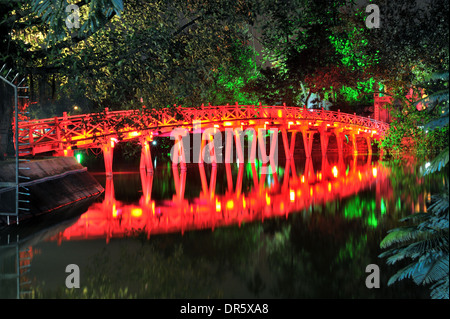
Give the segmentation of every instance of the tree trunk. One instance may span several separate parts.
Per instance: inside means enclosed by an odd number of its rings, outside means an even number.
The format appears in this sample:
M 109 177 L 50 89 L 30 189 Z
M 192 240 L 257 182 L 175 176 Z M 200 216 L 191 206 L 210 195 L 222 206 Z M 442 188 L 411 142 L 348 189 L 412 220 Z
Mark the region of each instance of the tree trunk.
M 312 92 L 310 89 L 309 92 L 305 102 L 305 107 L 308 108 L 308 104 L 310 96 L 311 96 Z

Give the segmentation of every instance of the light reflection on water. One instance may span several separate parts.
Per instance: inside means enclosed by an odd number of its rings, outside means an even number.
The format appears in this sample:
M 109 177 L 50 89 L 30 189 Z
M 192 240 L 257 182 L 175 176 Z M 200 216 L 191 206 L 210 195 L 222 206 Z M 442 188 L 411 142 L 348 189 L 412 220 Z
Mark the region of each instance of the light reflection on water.
M 140 171 L 142 197 L 136 203 L 116 200 L 114 181 L 117 177 L 105 179 L 105 195 L 103 201 L 92 205 L 75 224 L 54 237 L 59 241 L 68 240 L 104 238 L 108 241 L 114 237 L 122 237 L 136 231 L 146 232 L 148 239 L 151 234 L 182 233 L 193 230 L 206 229 L 235 225 L 278 217 L 287 218 L 289 214 L 311 209 L 312 205 L 320 205 L 353 195 L 375 186 L 377 199 L 373 203 L 380 205 L 383 196 L 386 197 L 388 189 L 382 185 L 389 171 L 384 167 L 372 162 L 370 157 L 360 166 L 353 160 L 345 166 L 344 161 L 331 166 L 325 157 L 320 170 L 314 170 L 312 160 L 306 160 L 302 174 L 297 174 L 294 162 L 288 162 L 286 166 L 277 170 L 270 167 L 262 167 L 254 164 L 238 165 L 225 164 L 219 168 L 208 165 L 193 165 L 183 172 L 176 167 L 169 168 L 172 174 L 174 192 L 172 198 L 164 200 L 153 200 L 152 195 L 154 180 L 160 176 Z M 245 170 L 250 173 L 247 177 L 247 191 L 241 192 Z M 186 188 L 198 189 L 199 195 L 185 196 Z M 377 222 L 373 211 L 366 221 L 374 226 Z M 217 192 L 218 183 L 222 184 L 222 188 Z M 157 185 L 161 190 L 168 185 Z
M 385 283 L 393 271 L 377 257 L 380 252 L 379 243 L 389 229 L 396 227 L 401 217 L 425 207 L 425 201 L 430 191 L 429 185 L 415 176 L 414 171 L 399 173 L 399 168 L 376 160 L 369 156 L 353 156 L 340 161 L 324 158 L 313 160 L 299 159 L 278 167 L 264 167 L 259 164 L 204 166 L 191 164 L 185 172 L 171 167 L 170 163 L 158 166 L 153 175 L 137 172 L 115 174 L 112 179 L 101 175 L 95 175 L 105 187 L 105 194 L 70 225 L 64 226 L 31 245 L 21 244 L 31 252 L 29 277 L 34 297 L 117 297 L 124 296 L 158 298 L 168 297 L 183 298 L 210 297 L 239 298 L 407 298 L 427 297 L 427 291 L 404 283 L 388 288 Z M 64 292 L 65 266 L 73 263 L 79 265 L 82 272 L 82 289 Z M 379 264 L 382 276 L 382 288 L 377 290 L 365 288 L 365 266 L 372 263 Z

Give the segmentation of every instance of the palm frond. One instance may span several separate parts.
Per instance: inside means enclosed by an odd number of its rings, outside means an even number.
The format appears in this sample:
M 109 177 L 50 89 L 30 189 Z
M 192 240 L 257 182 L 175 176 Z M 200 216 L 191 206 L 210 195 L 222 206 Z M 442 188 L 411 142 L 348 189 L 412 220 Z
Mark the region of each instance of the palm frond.
M 426 234 L 427 238 L 402 247 L 398 247 L 387 251 L 381 254 L 380 257 L 384 257 L 391 256 L 386 260 L 387 264 L 394 264 L 404 259 L 408 258 L 414 260 L 419 259 L 415 262 L 421 263 L 439 256 L 447 254 L 448 256 L 448 241 L 440 237 L 442 236 L 430 236 L 429 232 L 424 232 L 421 234 Z
M 401 269 L 388 280 L 388 287 L 397 281 L 402 280 L 406 278 L 412 278 L 414 282 L 418 285 L 422 284 L 423 285 L 442 280 L 444 277 L 448 277 L 449 261 L 448 255 L 446 256 L 441 256 L 430 261 L 426 263 L 422 262 L 420 263 L 416 262 L 412 263 Z
M 406 278 L 410 278 L 419 266 L 417 263 L 412 263 L 401 269 L 389 279 L 388 284 L 389 287 L 397 281 L 400 281 Z
M 389 231 L 388 235 L 384 238 L 380 244 L 381 249 L 382 248 L 386 248 L 391 246 L 395 244 L 398 244 L 408 242 L 417 238 L 417 237 L 420 232 L 421 231 L 417 230 L 416 226 L 406 226 L 404 227 L 400 227 Z
M 450 277 L 446 276 L 435 283 L 430 287 L 431 291 L 430 295 L 432 299 L 449 299 L 449 278 Z
M 428 213 L 418 212 L 420 213 L 415 213 L 411 215 L 409 215 L 401 219 L 400 218 L 400 222 L 404 222 L 409 221 L 415 222 L 415 223 L 423 221 L 429 218 L 429 214 Z M 395 229 L 394 229 L 392 230 L 391 230 L 388 232 L 395 231 Z
M 414 281 L 417 285 L 423 285 L 435 282 L 440 280 L 444 277 L 448 277 L 449 263 L 449 259 L 448 255 L 446 256 L 441 256 L 428 263 L 421 263 L 417 269 L 412 273 L 412 277 Z
M 445 192 L 438 195 L 435 195 L 431 197 L 432 204 L 428 207 L 428 211 L 429 211 L 436 215 L 439 215 L 449 209 L 449 197 L 448 193 L 445 193 Z
M 426 164 L 423 168 L 423 175 L 427 175 L 441 170 L 442 168 L 446 166 L 449 160 L 449 147 L 447 146 L 443 151 L 430 162 Z
M 442 80 L 444 81 L 449 80 L 449 72 L 447 71 L 443 71 L 439 72 L 434 72 L 425 78 L 425 81 L 433 81 Z
M 435 106 L 442 102 L 450 100 L 449 99 L 449 93 L 448 89 L 444 89 L 436 92 L 426 97 L 414 102 L 414 105 L 416 108 L 418 104 L 423 104 L 427 106 L 425 110 L 429 112 L 433 110 Z
M 425 130 L 432 131 L 436 129 L 441 128 L 449 124 L 449 117 L 448 115 L 435 119 L 428 122 L 423 126 Z

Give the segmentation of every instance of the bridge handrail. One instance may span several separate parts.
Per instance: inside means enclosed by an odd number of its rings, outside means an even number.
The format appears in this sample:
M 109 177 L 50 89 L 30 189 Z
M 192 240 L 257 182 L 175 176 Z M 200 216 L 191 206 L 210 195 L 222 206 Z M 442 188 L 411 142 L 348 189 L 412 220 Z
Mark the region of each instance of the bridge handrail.
M 284 123 L 284 125 L 295 124 L 299 121 L 314 121 L 315 126 L 325 123 L 329 126 L 337 122 L 345 125 L 345 129 L 357 128 L 381 136 L 388 130 L 389 124 L 369 118 L 337 111 L 330 111 L 322 109 L 312 109 L 288 106 L 236 105 L 189 107 L 175 107 L 167 109 L 143 109 L 111 111 L 107 109 L 103 112 L 41 119 L 19 122 L 19 144 L 22 149 L 40 145 L 56 143 L 61 147 L 62 143 L 78 140 L 95 139 L 116 134 L 120 131 L 124 133 L 157 129 L 164 127 L 169 128 L 184 125 L 191 125 L 195 122 L 217 124 L 236 121 L 243 122 L 254 120 L 261 120 Z
M 226 106 L 205 106 L 200 108 L 190 107 L 181 107 L 177 109 L 183 117 L 178 121 L 187 122 L 193 122 L 195 114 L 196 117 L 208 115 L 206 120 L 211 121 L 242 120 L 254 118 L 256 119 L 259 114 L 261 118 L 276 119 L 291 118 L 299 120 L 330 120 L 348 124 L 353 124 L 377 128 L 389 128 L 388 124 L 384 122 L 354 114 L 332 111 L 321 109 L 310 109 L 301 107 L 283 106 L 234 105 L 228 105 Z M 20 128 L 38 125 L 58 123 L 62 123 L 66 121 L 75 122 L 96 117 L 100 117 L 104 114 L 110 117 L 114 117 L 118 115 L 139 115 L 142 110 L 121 110 L 117 111 L 110 111 L 78 115 L 72 115 L 65 117 L 57 117 L 42 119 L 23 121 L 18 122 Z M 226 119 L 228 115 L 237 109 L 246 113 L 247 117 Z M 168 118 L 173 118 L 172 114 L 165 114 L 163 110 L 151 109 L 147 109 L 153 111 L 161 111 L 159 113 Z M 275 115 L 275 111 L 286 111 L 281 116 Z M 154 118 L 155 121 L 163 122 L 162 118 Z M 262 111 L 270 111 L 268 112 L 260 112 Z

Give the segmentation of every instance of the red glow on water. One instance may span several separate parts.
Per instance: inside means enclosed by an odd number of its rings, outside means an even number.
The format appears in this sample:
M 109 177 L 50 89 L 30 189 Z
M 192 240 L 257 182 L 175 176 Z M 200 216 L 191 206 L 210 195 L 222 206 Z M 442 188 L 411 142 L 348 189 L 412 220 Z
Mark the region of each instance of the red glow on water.
M 154 176 L 141 170 L 142 196 L 138 204 L 127 204 L 115 199 L 113 177 L 106 180 L 104 201 L 100 203 L 95 203 L 81 216 L 77 222 L 53 238 L 54 241 L 104 238 L 108 241 L 112 238 L 125 236 L 137 230 L 142 230 L 149 236 L 155 234 L 172 233 L 203 229 L 213 229 L 220 227 L 278 217 L 287 218 L 289 214 L 301 211 L 313 204 L 322 203 L 353 195 L 370 186 L 379 179 L 386 179 L 388 172 L 384 167 L 371 165 L 369 160 L 366 165 L 358 166 L 358 169 L 351 169 L 348 175 L 342 174 L 337 178 L 333 172 L 337 167 L 325 167 L 320 171 L 321 179 L 317 179 L 314 172 L 301 179 L 290 172 L 290 165 L 286 165 L 283 179 L 266 187 L 262 181 L 263 175 L 260 181 L 254 180 L 255 186 L 250 192 L 242 194 L 240 189 L 233 187 L 224 195 L 216 195 L 215 190 L 215 167 L 210 168 L 212 180 L 202 182 L 203 186 L 199 197 L 186 199 L 183 194 L 186 184 L 186 170 L 174 175 L 176 190 L 172 200 L 155 201 L 150 197 Z M 236 183 L 229 181 L 229 185 L 242 185 L 244 165 L 240 165 Z M 206 177 L 204 166 L 199 165 L 201 176 Z

